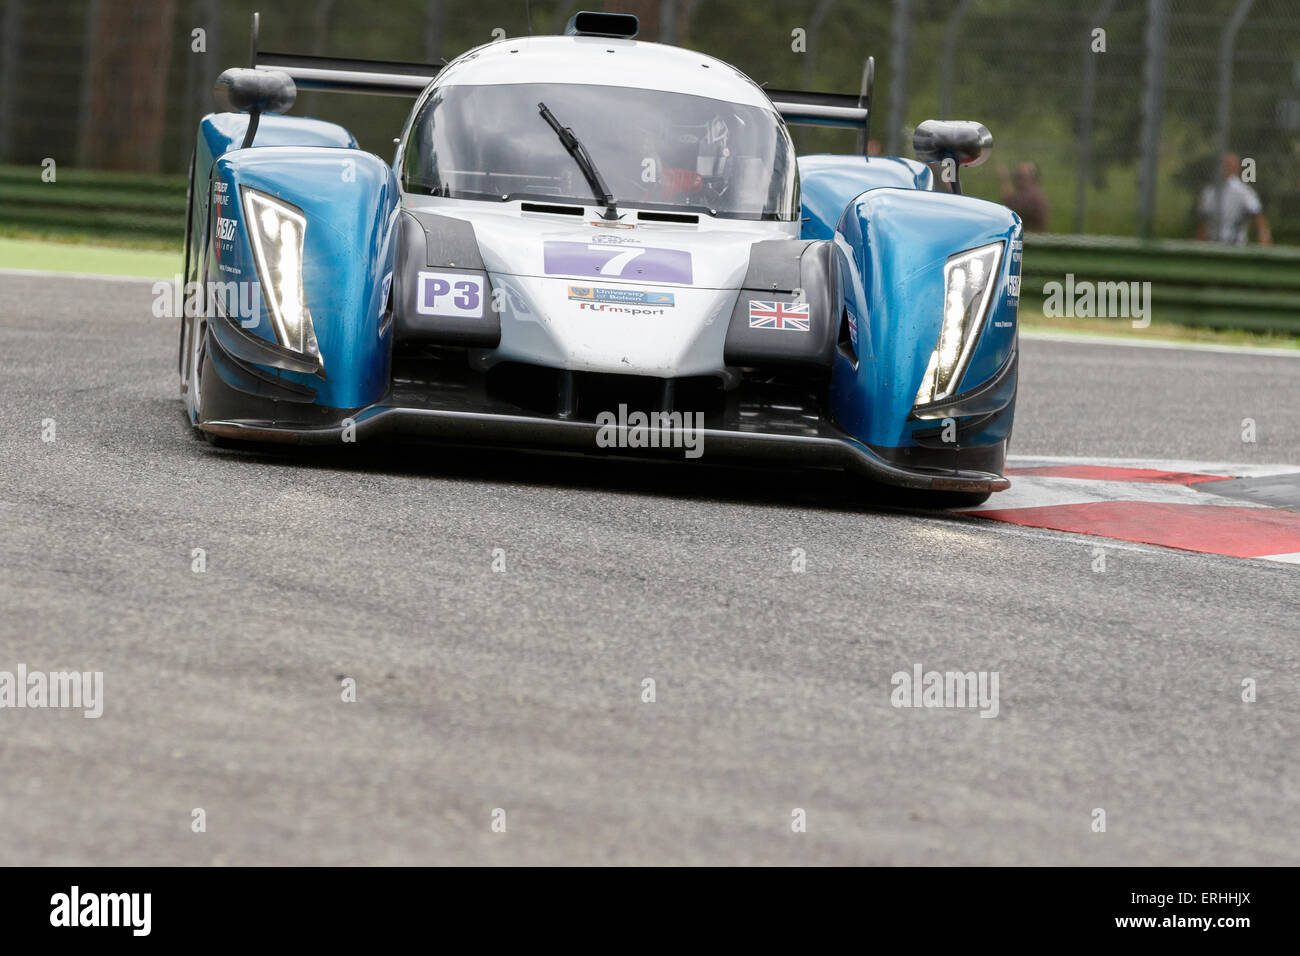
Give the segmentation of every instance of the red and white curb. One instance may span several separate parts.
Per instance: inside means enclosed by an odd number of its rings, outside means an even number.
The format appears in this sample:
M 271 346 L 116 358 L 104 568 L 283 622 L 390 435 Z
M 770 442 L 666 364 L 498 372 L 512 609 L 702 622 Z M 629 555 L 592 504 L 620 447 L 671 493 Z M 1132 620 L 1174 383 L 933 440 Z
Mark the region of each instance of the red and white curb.
M 961 511 L 984 519 L 1206 553 L 1300 564 L 1300 511 L 1214 494 L 1214 484 L 1234 478 L 1272 478 L 1283 475 L 1300 475 L 1300 466 L 1164 461 L 1027 457 L 1010 457 L 1005 471 L 1012 483 L 1010 490 L 993 495 L 984 505 Z

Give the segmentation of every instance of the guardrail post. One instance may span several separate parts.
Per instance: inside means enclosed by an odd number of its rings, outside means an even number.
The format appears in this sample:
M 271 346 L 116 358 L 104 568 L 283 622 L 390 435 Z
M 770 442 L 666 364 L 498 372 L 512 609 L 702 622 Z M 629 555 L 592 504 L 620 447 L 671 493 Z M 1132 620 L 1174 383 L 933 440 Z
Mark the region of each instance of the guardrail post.
M 1235 41 L 1239 30 L 1253 6 L 1254 0 L 1239 0 L 1225 27 L 1220 39 L 1218 63 L 1218 79 L 1216 121 L 1216 156 L 1219 167 L 1215 170 L 1216 198 L 1221 223 L 1226 195 L 1226 179 L 1222 173 L 1223 160 L 1229 151 L 1230 111 Z
M 443 0 L 428 0 L 426 10 L 424 41 L 424 54 L 425 62 L 432 64 L 439 63 L 442 59 L 442 46 L 444 15 Z
M 950 119 L 952 108 L 952 86 L 955 69 L 956 49 L 958 34 L 972 0 L 961 0 L 946 25 L 943 52 L 941 60 L 941 86 L 939 106 L 939 119 Z
M 907 102 L 907 81 L 911 25 L 911 0 L 894 0 L 894 11 L 891 26 L 890 71 L 890 100 L 889 125 L 885 151 L 887 155 L 899 156 Z
M 91 99 L 93 87 L 92 70 L 95 36 L 94 27 L 98 19 L 100 0 L 92 0 L 86 7 L 83 35 L 81 86 L 79 94 L 77 125 L 78 132 L 76 157 L 77 165 L 84 167 L 91 164 L 90 148 L 87 131 L 90 120 Z
M 819 0 L 808 22 L 806 50 L 803 55 L 804 89 L 812 91 L 815 87 L 816 64 L 819 46 L 819 36 L 823 22 L 838 0 Z M 808 138 L 808 131 L 801 128 L 798 132 L 798 145 L 802 148 L 807 146 Z
M 677 45 L 678 20 L 677 16 L 678 10 L 677 0 L 661 0 L 660 7 L 660 28 L 659 39 L 662 44 Z
M 1092 51 L 1091 29 L 1102 28 L 1113 12 L 1118 0 L 1103 0 L 1097 12 L 1092 18 L 1085 41 L 1085 52 L 1078 138 L 1075 199 L 1074 232 L 1083 233 L 1084 225 L 1087 185 L 1090 174 L 1093 117 L 1095 102 L 1097 60 L 1098 54 Z
M 23 21 L 23 0 L 5 0 L 1 22 L 3 23 L 3 42 L 0 46 L 0 157 L 7 161 L 13 161 L 15 154 L 14 115 L 22 29 Z
M 1148 11 L 1145 35 L 1144 88 L 1142 107 L 1143 126 L 1138 186 L 1138 234 L 1147 239 L 1151 233 L 1158 187 L 1158 162 L 1163 104 L 1164 69 L 1168 38 L 1168 0 L 1147 0 Z
M 314 24 L 314 36 L 313 51 L 318 55 L 325 55 L 327 47 L 334 5 L 334 0 L 318 0 L 315 13 Z
M 1239 0 L 1221 36 L 1218 63 L 1218 79 L 1216 129 L 1217 156 L 1221 160 L 1228 151 L 1230 122 L 1230 105 L 1233 76 L 1233 62 L 1235 42 L 1237 35 L 1255 0 Z
M 809 90 L 814 89 L 819 36 L 822 24 L 826 16 L 834 6 L 837 0 L 819 0 L 808 22 L 807 39 L 807 48 L 804 54 L 804 89 Z

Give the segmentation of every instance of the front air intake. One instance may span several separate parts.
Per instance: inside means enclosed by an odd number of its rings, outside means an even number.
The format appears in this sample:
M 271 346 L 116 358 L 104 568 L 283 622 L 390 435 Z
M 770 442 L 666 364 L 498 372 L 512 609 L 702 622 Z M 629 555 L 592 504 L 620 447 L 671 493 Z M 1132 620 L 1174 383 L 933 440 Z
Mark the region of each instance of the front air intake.
M 521 211 L 525 213 L 536 213 L 581 216 L 585 215 L 585 207 L 531 202 L 521 202 Z
M 688 224 L 699 224 L 699 218 L 698 214 L 671 213 L 665 212 L 638 211 L 637 216 L 638 220 L 644 222 L 654 222 Z
M 580 11 L 571 18 L 565 28 L 565 35 L 576 36 L 593 36 L 630 39 L 636 37 L 639 29 L 638 18 L 634 15 L 626 14 Z

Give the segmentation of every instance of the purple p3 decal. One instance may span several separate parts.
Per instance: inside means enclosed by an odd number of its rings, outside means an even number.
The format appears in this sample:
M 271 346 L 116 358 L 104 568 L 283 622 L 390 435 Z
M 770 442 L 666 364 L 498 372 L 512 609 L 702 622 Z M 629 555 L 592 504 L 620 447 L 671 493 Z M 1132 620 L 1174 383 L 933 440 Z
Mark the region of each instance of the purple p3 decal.
M 418 314 L 454 318 L 482 318 L 484 314 L 484 278 L 480 275 L 464 273 L 422 272 L 418 273 L 418 287 L 417 310 Z
M 613 279 L 621 278 L 653 283 L 658 282 L 689 284 L 693 281 L 692 260 L 688 251 L 627 245 L 607 245 L 565 241 L 546 241 L 544 245 L 544 272 L 548 275 L 586 276 Z

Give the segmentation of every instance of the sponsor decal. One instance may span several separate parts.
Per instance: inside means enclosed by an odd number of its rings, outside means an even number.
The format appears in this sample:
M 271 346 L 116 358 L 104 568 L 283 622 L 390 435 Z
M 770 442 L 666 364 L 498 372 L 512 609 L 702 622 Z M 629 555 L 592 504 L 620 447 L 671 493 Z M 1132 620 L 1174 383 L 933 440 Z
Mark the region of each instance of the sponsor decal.
M 236 224 L 236 220 L 231 218 L 218 217 L 217 222 L 217 236 L 218 240 L 227 241 L 234 239 Z
M 650 282 L 691 284 L 693 280 L 692 258 L 688 251 L 638 246 L 634 248 L 611 247 L 601 244 L 566 241 L 547 241 L 543 243 L 544 261 L 544 273 L 548 275 L 578 275 L 611 278 L 632 278 Z
M 568 286 L 568 298 L 572 300 L 580 300 L 637 305 L 646 305 L 675 307 L 675 294 L 647 290 Z
M 610 235 L 598 235 L 592 238 L 591 242 L 605 244 L 635 244 L 640 242 L 641 240 L 628 236 Z
M 1021 276 L 1017 275 L 1010 275 L 1007 280 L 1007 292 L 1008 298 L 1014 299 L 1018 299 L 1019 296 Z
M 461 273 L 428 272 L 422 271 L 418 273 L 417 301 L 417 312 L 422 315 L 452 318 L 482 318 L 484 314 L 484 292 L 485 280 L 483 276 Z
M 230 203 L 230 197 L 228 193 L 228 183 L 221 181 L 215 181 L 213 184 L 213 203 L 218 206 L 224 206 Z
M 630 315 L 665 315 L 665 308 L 639 308 L 584 301 L 579 303 L 579 309 Z
M 1011 257 L 1013 262 L 1020 262 L 1022 259 L 1023 241 L 1019 239 L 1014 239 L 1011 243 Z
M 384 276 L 381 288 L 381 293 L 379 299 L 379 309 L 378 316 L 381 320 L 386 311 L 392 282 L 392 273 L 390 272 Z
M 810 307 L 808 303 L 798 304 L 769 301 L 751 300 L 749 304 L 749 324 L 750 328 L 795 330 L 805 332 L 810 332 Z

